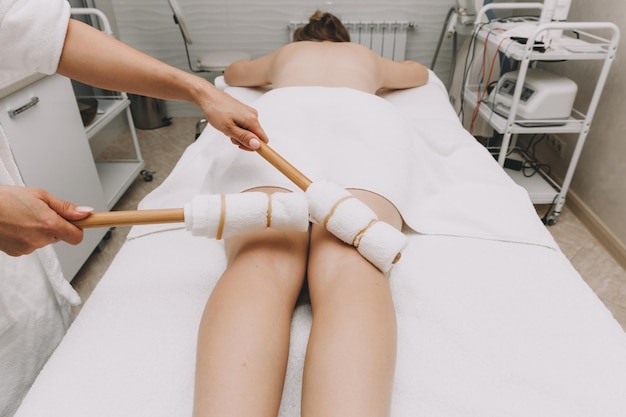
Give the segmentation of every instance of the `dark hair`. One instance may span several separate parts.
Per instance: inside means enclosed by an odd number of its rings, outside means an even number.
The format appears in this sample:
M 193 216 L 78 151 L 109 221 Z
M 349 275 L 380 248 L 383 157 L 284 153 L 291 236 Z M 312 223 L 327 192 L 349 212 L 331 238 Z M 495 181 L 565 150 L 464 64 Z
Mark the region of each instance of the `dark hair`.
M 339 18 L 329 13 L 318 10 L 309 18 L 309 23 L 295 30 L 293 36 L 293 41 L 313 41 L 350 42 L 350 36 L 348 31 Z

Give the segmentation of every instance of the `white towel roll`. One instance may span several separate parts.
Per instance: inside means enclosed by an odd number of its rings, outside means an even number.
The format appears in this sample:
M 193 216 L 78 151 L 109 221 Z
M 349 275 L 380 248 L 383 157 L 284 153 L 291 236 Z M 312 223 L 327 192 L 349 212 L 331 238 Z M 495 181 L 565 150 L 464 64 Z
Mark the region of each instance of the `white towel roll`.
M 308 204 L 306 196 L 303 192 L 277 192 L 270 195 L 271 207 L 271 219 L 270 228 L 278 230 L 289 230 L 305 232 L 309 230 L 309 219 Z
M 380 270 L 387 273 L 400 258 L 402 250 L 407 246 L 407 239 L 404 234 L 386 222 L 378 221 L 368 228 L 363 234 L 357 246 L 358 252 Z
M 313 182 L 306 190 L 310 216 L 317 223 L 324 226 L 327 230 L 344 242 L 356 247 L 362 256 L 383 272 L 387 272 L 399 258 L 401 252 L 406 245 L 406 236 L 401 232 L 385 222 L 379 221 L 375 213 L 366 205 L 346 190 L 332 183 L 324 182 Z
M 191 231 L 193 236 L 203 236 L 211 238 L 221 239 L 243 234 L 262 231 L 268 228 L 283 230 L 307 231 L 309 226 L 307 200 L 303 193 L 275 193 L 271 195 L 261 192 L 247 192 L 247 193 L 215 195 L 198 195 L 189 203 L 185 205 L 184 211 L 186 230 Z

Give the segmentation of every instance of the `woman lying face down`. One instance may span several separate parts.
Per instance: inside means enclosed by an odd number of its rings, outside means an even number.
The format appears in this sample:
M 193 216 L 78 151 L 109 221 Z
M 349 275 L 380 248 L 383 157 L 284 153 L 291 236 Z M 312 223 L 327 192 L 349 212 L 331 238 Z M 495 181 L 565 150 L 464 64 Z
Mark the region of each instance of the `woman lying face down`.
M 310 19 L 309 23 L 293 32 L 294 42 L 286 45 L 269 54 L 254 60 L 236 62 L 227 68 L 224 74 L 225 80 L 231 86 L 254 86 L 273 85 L 274 88 L 292 86 L 312 86 L 349 87 L 373 94 L 380 89 L 400 89 L 420 86 L 428 81 L 428 72 L 426 67 L 414 61 L 395 62 L 380 56 L 364 46 L 350 42 L 350 35 L 340 20 L 331 14 L 317 11 Z
M 198 338 L 194 416 L 276 416 L 279 410 L 289 352 L 290 323 L 294 307 L 305 287 L 312 306 L 313 319 L 304 368 L 301 404 L 303 416 L 389 416 L 396 354 L 396 325 L 394 308 L 387 276 L 358 254 L 354 248 L 340 241 L 319 225 L 313 224 L 307 233 L 270 230 L 225 239 L 227 267 L 208 300 L 201 323 Z M 335 103 L 334 93 L 343 94 L 346 88 L 357 97 L 369 96 L 382 89 L 400 89 L 420 86 L 427 82 L 428 70 L 414 61 L 394 62 L 381 57 L 363 46 L 351 43 L 348 31 L 336 16 L 318 11 L 312 15 L 307 25 L 295 31 L 294 41 L 269 54 L 253 60 L 235 62 L 226 69 L 224 76 L 229 85 L 246 87 L 271 85 L 272 105 L 259 110 L 260 120 L 280 119 L 289 110 L 300 107 L 292 102 L 281 102 L 280 90 L 297 89 L 304 103 L 310 99 L 303 87 L 315 87 L 316 98 L 328 103 Z M 379 219 L 401 229 L 402 217 L 391 200 L 363 187 L 350 191 L 373 210 Z M 239 191 L 285 192 L 284 188 L 265 180 L 264 174 L 275 169 L 263 161 L 257 166 L 242 165 L 249 182 Z M 305 113 L 298 128 L 305 132 L 317 125 L 346 121 L 341 108 L 317 106 L 325 119 L 310 120 Z M 377 157 L 369 147 L 360 145 L 361 138 L 345 138 L 350 154 L 339 155 L 348 167 L 354 162 Z M 309 143 L 298 144 L 302 159 L 324 159 Z M 289 140 L 296 144 L 300 135 L 295 129 Z M 272 144 L 274 130 L 264 127 Z M 366 171 L 389 168 L 384 166 L 374 168 L 365 164 Z M 275 142 L 280 145 L 283 139 L 276 135 Z M 258 156 L 240 151 L 248 158 Z M 350 122 L 367 125 L 367 120 Z M 229 180 L 227 173 L 223 173 L 225 182 Z

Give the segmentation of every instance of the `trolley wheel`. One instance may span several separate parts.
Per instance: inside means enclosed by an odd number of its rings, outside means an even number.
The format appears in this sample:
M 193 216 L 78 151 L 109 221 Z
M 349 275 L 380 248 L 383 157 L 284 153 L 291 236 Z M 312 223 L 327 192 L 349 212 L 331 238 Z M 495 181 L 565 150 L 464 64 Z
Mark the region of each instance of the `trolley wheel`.
M 207 119 L 203 119 L 205 118 L 201 119 L 196 123 L 196 129 L 194 141 L 195 139 L 196 141 L 201 134 L 206 126 L 208 122 Z
M 557 223 L 558 217 L 559 215 L 556 213 L 551 213 L 546 219 L 546 225 L 551 226 L 555 225 Z
M 114 227 L 113 227 L 108 230 L 107 231 L 98 244 L 95 249 L 98 253 L 103 251 L 107 241 L 111 239 L 113 230 L 116 228 Z
M 144 180 L 144 181 L 149 182 L 151 182 L 153 179 L 153 175 L 155 172 L 144 170 L 143 169 L 140 173 Z

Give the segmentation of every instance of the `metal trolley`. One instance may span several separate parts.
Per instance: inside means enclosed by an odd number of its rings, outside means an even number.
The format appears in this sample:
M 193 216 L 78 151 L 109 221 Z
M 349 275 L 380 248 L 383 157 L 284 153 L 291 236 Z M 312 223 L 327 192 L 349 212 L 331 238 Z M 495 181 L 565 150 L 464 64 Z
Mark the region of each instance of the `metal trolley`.
M 510 59 L 518 62 L 518 78 L 513 91 L 511 105 L 507 116 L 498 115 L 489 103 L 481 99 L 481 92 L 486 86 L 466 82 L 463 86 L 464 103 L 474 107 L 478 106 L 477 113 L 490 127 L 503 136 L 498 155 L 498 163 L 503 166 L 512 179 L 527 190 L 533 204 L 552 204 L 551 210 L 544 218 L 547 225 L 555 224 L 560 214 L 604 87 L 612 64 L 615 58 L 620 34 L 618 27 L 611 22 L 551 22 L 543 24 L 537 23 L 528 34 L 524 44 L 506 36 L 506 34 L 493 29 L 502 23 L 494 20 L 490 21 L 486 18 L 488 10 L 513 10 L 542 9 L 543 3 L 492 3 L 482 8 L 477 14 L 473 35 L 478 42 L 483 42 Z M 531 67 L 538 61 L 583 61 L 585 60 L 602 61 L 597 80 L 586 113 L 573 109 L 569 117 L 561 120 L 535 120 L 521 119 L 519 115 L 520 103 L 524 88 L 524 83 Z M 508 169 L 505 164 L 507 156 L 516 151 L 517 135 L 522 134 L 559 134 L 577 134 L 574 149 L 564 177 L 560 185 L 543 170 L 538 170 L 539 175 L 528 178 L 519 171 Z M 541 44 L 541 40 L 546 31 L 564 32 L 557 42 L 545 47 Z M 471 72 L 472 68 L 465 67 L 465 71 Z

